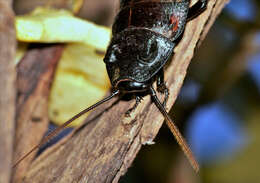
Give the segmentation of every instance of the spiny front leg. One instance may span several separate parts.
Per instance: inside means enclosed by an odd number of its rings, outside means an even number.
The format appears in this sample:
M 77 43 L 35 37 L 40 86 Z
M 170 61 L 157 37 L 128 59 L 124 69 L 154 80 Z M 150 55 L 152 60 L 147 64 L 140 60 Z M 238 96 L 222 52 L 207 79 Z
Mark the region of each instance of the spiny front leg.
M 195 18 L 199 15 L 207 8 L 207 4 L 208 0 L 200 0 L 194 4 L 190 9 L 189 7 L 188 18 L 187 16 L 188 21 L 189 21 Z
M 169 91 L 164 81 L 164 74 L 163 69 L 161 69 L 158 74 L 157 81 L 156 80 L 157 84 L 157 91 L 164 94 L 164 98 L 163 105 L 165 107 L 169 97 Z
M 136 98 L 135 97 L 136 101 L 136 102 L 134 106 L 128 110 L 125 114 L 126 117 L 130 117 L 130 115 L 137 107 L 141 102 L 143 98 L 140 96 L 135 96 Z

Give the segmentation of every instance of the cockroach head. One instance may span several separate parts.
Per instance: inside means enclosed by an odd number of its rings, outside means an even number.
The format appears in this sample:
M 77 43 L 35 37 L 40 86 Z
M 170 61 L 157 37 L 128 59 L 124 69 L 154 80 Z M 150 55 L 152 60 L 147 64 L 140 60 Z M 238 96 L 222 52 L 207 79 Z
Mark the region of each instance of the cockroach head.
M 107 70 L 111 83 L 114 88 L 120 88 L 136 92 L 137 90 L 140 91 L 146 90 L 149 82 L 149 86 L 154 77 L 172 55 L 174 44 L 171 40 L 161 35 L 149 30 L 145 29 L 138 29 L 132 28 L 121 32 L 113 36 L 113 38 L 109 46 L 106 54 L 104 60 L 106 64 Z

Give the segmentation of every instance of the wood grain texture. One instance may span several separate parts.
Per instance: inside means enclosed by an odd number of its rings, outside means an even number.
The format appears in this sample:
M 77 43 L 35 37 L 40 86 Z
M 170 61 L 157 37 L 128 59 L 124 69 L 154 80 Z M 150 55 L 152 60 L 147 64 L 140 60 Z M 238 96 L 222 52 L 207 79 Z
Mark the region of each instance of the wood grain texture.
M 56 66 L 61 55 L 62 51 L 62 45 L 52 45 L 54 46 L 47 45 L 46 46 L 30 49 L 19 63 L 17 67 L 17 88 L 18 94 L 16 108 L 17 106 L 16 115 L 16 130 L 14 150 L 14 162 L 20 158 L 31 149 L 32 144 L 38 144 L 41 140 L 45 132 L 47 131 L 49 119 L 48 118 L 48 98 L 51 84 Z M 34 156 L 37 152 L 33 152 L 29 157 L 24 160 L 13 169 L 13 182 L 20 182 Z
M 16 45 L 16 41 L 14 23 L 14 15 L 11 6 L 11 1 L 0 0 L 0 183 L 9 183 L 11 175 L 11 170 L 13 147 L 13 143 L 15 120 L 15 98 L 16 94 L 15 83 L 16 76 L 14 60 L 15 54 Z
M 58 183 L 77 182 L 99 183 L 106 182 L 118 182 L 119 178 L 125 173 L 135 158 L 142 145 L 151 143 L 157 134 L 164 120 L 156 107 L 152 104 L 149 96 L 147 96 L 138 107 L 136 111 L 132 113 L 130 117 L 126 118 L 124 114 L 135 102 L 123 101 L 115 99 L 97 108 L 86 120 L 89 124 L 77 130 L 73 135 L 46 151 L 34 161 L 23 182 L 60 182 Z M 228 0 L 209 0 L 208 7 L 206 11 L 200 16 L 187 24 L 183 38 L 175 50 L 175 54 L 173 59 L 166 70 L 166 82 L 169 87 L 170 95 L 167 105 L 168 110 L 172 106 L 178 94 L 186 73 L 187 68 L 193 56 L 194 51 L 199 42 L 203 39 L 222 8 Z

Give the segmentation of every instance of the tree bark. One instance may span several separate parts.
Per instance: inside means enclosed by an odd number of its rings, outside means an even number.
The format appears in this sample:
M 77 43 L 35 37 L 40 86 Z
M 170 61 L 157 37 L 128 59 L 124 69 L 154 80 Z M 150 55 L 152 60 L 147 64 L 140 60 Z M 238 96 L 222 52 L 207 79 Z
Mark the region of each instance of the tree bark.
M 57 182 L 61 183 L 74 182 L 118 182 L 119 178 L 126 173 L 127 170 L 131 165 L 142 145 L 151 144 L 158 132 L 162 124 L 164 119 L 154 104 L 152 104 L 149 96 L 146 96 L 142 102 L 132 114 L 130 117 L 125 117 L 125 113 L 135 102 L 123 101 L 119 99 L 115 99 L 99 107 L 93 112 L 89 116 L 86 120 L 88 124 L 77 130 L 72 135 L 55 146 L 47 150 L 38 158 L 33 163 L 26 175 L 24 182 Z M 187 24 L 185 32 L 182 39 L 176 48 L 174 56 L 166 70 L 165 75 L 170 94 L 167 106 L 168 110 L 172 106 L 178 94 L 186 73 L 187 68 L 193 55 L 195 48 L 205 36 L 218 15 L 228 0 L 209 0 L 208 7 L 206 11 L 197 18 Z
M 45 45 L 47 46 L 36 48 L 30 49 L 19 63 L 17 67 L 17 89 L 18 93 L 16 107 L 16 132 L 14 146 L 14 162 L 15 162 L 31 149 L 31 144 L 38 144 L 47 130 L 49 121 L 48 116 L 48 98 L 51 84 L 56 66 L 61 55 L 62 51 L 62 45 Z M 37 152 L 33 152 L 29 157 L 25 159 L 20 163 L 13 169 L 13 182 L 17 183 L 20 182 L 33 158 Z
M 0 88 L 1 86 L 0 93 L 0 183 L 7 183 L 10 181 L 11 173 L 11 169 L 13 149 L 14 128 L 15 124 L 15 99 L 16 93 L 15 82 L 16 76 L 14 59 L 15 57 L 16 41 L 14 23 L 14 16 L 13 12 L 11 8 L 11 1 L 0 0 Z

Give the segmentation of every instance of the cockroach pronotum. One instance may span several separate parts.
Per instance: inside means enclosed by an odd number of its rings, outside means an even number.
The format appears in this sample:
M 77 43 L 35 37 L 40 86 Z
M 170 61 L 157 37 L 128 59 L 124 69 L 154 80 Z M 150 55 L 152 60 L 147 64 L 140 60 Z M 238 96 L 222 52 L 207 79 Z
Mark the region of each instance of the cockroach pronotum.
M 164 76 L 163 67 L 173 54 L 173 50 L 177 43 L 185 28 L 186 22 L 196 17 L 207 8 L 207 0 L 198 0 L 194 5 L 190 7 L 190 0 L 120 0 L 120 10 L 115 19 L 112 29 L 112 39 L 106 53 L 104 60 L 112 86 L 112 94 L 109 96 L 82 111 L 67 121 L 61 126 L 56 129 L 31 150 L 15 163 L 14 167 L 32 152 L 47 142 L 53 137 L 57 135 L 60 131 L 74 120 L 103 103 L 120 94 L 131 93 L 136 99 L 136 104 L 125 114 L 128 114 L 135 109 L 140 102 L 143 95 L 149 94 L 157 107 L 164 117 L 169 128 L 175 137 L 178 143 L 187 157 L 195 171 L 199 171 L 199 167 L 189 147 L 176 126 L 169 116 L 164 107 L 168 98 L 168 90 L 164 81 Z M 152 85 L 155 81 L 157 85 L 157 91 L 164 94 L 164 99 L 163 103 L 160 102 Z

